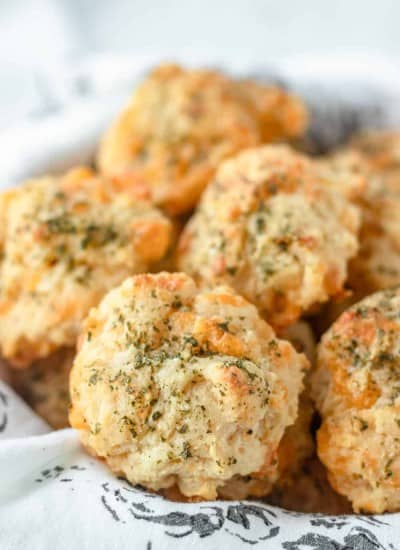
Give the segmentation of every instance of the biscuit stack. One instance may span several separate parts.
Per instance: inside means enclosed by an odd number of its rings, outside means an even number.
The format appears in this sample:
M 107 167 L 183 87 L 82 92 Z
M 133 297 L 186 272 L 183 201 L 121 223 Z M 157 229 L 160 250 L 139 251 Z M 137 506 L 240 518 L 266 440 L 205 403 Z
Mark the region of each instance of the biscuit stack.
M 347 147 L 324 158 L 309 158 L 289 145 L 307 129 L 307 110 L 300 99 L 274 86 L 231 79 L 215 71 L 185 70 L 176 66 L 160 66 L 147 77 L 100 143 L 96 171 L 79 167 L 65 174 L 32 180 L 0 196 L 1 235 L 0 294 L 0 350 L 16 387 L 38 413 L 57 429 L 66 426 L 70 398 L 69 419 L 89 451 L 131 482 L 180 500 L 259 497 L 298 511 L 347 512 L 352 504 L 354 511 L 378 512 L 400 510 L 400 411 L 399 291 L 392 286 L 400 284 L 399 198 L 400 182 L 400 133 L 375 133 L 355 138 Z

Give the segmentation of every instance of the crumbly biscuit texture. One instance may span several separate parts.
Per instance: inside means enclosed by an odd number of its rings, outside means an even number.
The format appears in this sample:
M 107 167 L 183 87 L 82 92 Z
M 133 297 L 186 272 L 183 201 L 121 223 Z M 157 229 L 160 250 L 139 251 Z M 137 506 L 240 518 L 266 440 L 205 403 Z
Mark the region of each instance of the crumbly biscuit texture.
M 329 478 L 334 489 L 349 498 L 355 511 L 377 513 L 400 510 L 400 347 L 400 292 L 399 287 L 378 292 L 361 301 L 342 314 L 322 339 L 318 354 L 318 367 L 313 379 L 313 395 L 323 420 L 318 436 L 318 454 L 328 470 Z
M 400 223 L 398 213 L 400 209 L 400 170 L 397 166 L 398 161 L 392 158 L 392 165 L 389 161 L 391 157 L 385 147 L 383 154 L 372 150 L 368 155 L 368 145 L 360 150 L 344 149 L 319 162 L 319 167 L 328 184 L 342 193 L 361 209 L 362 219 L 360 234 L 360 250 L 349 266 L 349 285 L 357 295 L 365 296 L 371 293 L 400 283 Z M 397 145 L 400 151 L 400 136 Z
M 174 65 L 164 65 L 154 70 L 138 88 L 129 104 L 103 138 L 98 157 L 98 167 L 105 174 L 122 174 L 128 185 L 139 189 L 154 202 L 174 214 L 185 212 L 193 207 L 221 161 L 241 150 L 261 143 L 298 135 L 304 131 L 307 121 L 306 107 L 299 99 L 274 86 L 266 86 L 249 81 L 234 81 L 216 71 L 202 70 L 186 70 Z
M 359 211 L 340 194 L 324 183 L 312 161 L 285 146 L 270 145 L 248 150 L 225 162 L 221 165 L 212 184 L 208 187 L 195 214 L 185 229 L 180 241 L 178 262 L 179 268 L 199 279 L 225 281 L 256 305 L 267 320 L 277 329 L 283 329 L 296 321 L 301 315 L 342 292 L 347 273 L 347 262 L 356 254 L 358 246 L 357 234 L 359 223 Z
M 89 169 L 74 169 L 61 177 L 43 177 L 6 192 L 0 197 L 0 216 L 3 221 L 0 238 L 1 257 L 0 268 L 0 345 L 2 354 L 16 366 L 26 366 L 62 347 L 75 345 L 81 322 L 91 307 L 96 305 L 105 292 L 134 273 L 146 271 L 166 253 L 170 242 L 171 224 L 158 210 L 127 192 L 120 192 L 119 183 L 95 177 Z
M 214 499 L 226 484 L 234 478 L 246 479 L 246 494 L 258 494 L 261 482 L 263 493 L 267 493 L 279 474 L 278 447 L 287 426 L 295 422 L 304 371 L 309 367 L 305 356 L 296 352 L 289 342 L 277 339 L 272 329 L 259 317 L 256 308 L 228 287 L 219 286 L 210 290 L 198 288 L 193 280 L 185 274 L 162 273 L 155 275 L 139 275 L 129 279 L 108 294 L 87 318 L 80 348 L 71 373 L 71 425 L 79 430 L 83 443 L 92 453 L 105 459 L 111 468 L 133 482 L 154 490 L 168 489 L 176 485 L 182 494 L 190 498 Z
M 354 137 L 350 142 L 350 147 L 362 153 L 368 160 L 371 164 L 374 170 L 381 173 L 386 180 L 386 184 L 394 187 L 400 191 L 400 132 L 393 130 L 373 131 L 365 132 Z
M 347 198 L 353 202 L 360 202 L 366 194 L 370 192 L 371 167 L 367 158 L 361 152 L 348 148 L 344 148 L 324 157 L 319 157 L 316 161 L 316 167 L 321 177 L 327 185 L 333 188 L 343 194 Z

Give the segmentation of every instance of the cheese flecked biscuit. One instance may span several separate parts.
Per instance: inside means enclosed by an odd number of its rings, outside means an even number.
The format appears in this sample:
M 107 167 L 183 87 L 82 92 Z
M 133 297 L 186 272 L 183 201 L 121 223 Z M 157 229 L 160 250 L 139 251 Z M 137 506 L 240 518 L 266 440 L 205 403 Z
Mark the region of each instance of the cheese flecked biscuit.
M 318 454 L 328 471 L 328 476 L 333 488 L 351 501 L 355 511 L 374 513 L 400 510 L 400 292 L 399 287 L 378 292 L 366 298 L 343 313 L 322 338 L 318 352 L 318 368 L 313 377 L 313 395 L 322 418 L 322 425 L 318 433 Z
M 180 240 L 178 259 L 178 267 L 198 279 L 222 281 L 229 284 L 257 306 L 268 322 L 280 330 L 294 323 L 301 315 L 342 292 L 347 275 L 347 262 L 357 253 L 358 245 L 359 211 L 338 192 L 329 188 L 320 178 L 313 162 L 285 146 L 270 145 L 248 150 L 223 163 L 205 193 L 196 212 L 186 227 Z
M 164 256 L 170 243 L 171 224 L 158 210 L 127 192 L 119 192 L 119 183 L 95 177 L 89 169 L 74 169 L 61 177 L 45 177 L 30 181 L 0 195 L 0 217 L 2 221 L 0 233 L 0 348 L 4 357 L 17 366 L 26 366 L 60 348 L 74 346 L 79 333 L 81 321 L 106 292 L 132 274 L 145 271 Z
M 299 135 L 304 131 L 307 124 L 307 111 L 301 100 L 276 86 L 268 86 L 249 81 L 235 81 L 216 71 L 204 70 L 187 70 L 175 65 L 162 65 L 150 73 L 134 94 L 129 104 L 107 132 L 102 141 L 98 156 L 98 166 L 102 173 L 122 176 L 128 185 L 139 189 L 155 203 L 175 215 L 192 209 L 221 161 L 247 147 Z
M 90 452 L 104 459 L 113 471 L 123 474 L 131 482 L 155 490 L 177 487 L 185 497 L 215 499 L 227 483 L 238 478 L 246 479 L 247 494 L 259 493 L 261 484 L 265 494 L 279 475 L 278 447 L 286 428 L 295 421 L 304 371 L 309 367 L 305 356 L 296 352 L 289 342 L 277 339 L 273 331 L 259 316 L 255 307 L 227 287 L 216 287 L 211 290 L 198 288 L 193 280 L 185 274 L 162 273 L 155 275 L 137 275 L 108 293 L 97 308 L 92 309 L 86 321 L 80 348 L 72 370 L 70 383 L 72 406 L 70 417 L 71 425 L 79 430 L 81 439 Z

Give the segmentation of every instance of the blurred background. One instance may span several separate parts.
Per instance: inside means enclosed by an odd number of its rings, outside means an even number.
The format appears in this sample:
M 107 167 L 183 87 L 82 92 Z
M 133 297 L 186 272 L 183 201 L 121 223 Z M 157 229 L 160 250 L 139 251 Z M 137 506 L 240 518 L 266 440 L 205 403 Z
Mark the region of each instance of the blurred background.
M 95 81 L 103 91 L 111 87 L 117 72 L 119 79 L 127 64 L 119 64 L 119 59 L 127 57 L 140 68 L 155 59 L 189 59 L 203 63 L 229 64 L 238 67 L 247 66 L 266 67 L 280 60 L 300 56 L 319 56 L 318 64 L 310 66 L 310 71 L 325 70 L 329 75 L 330 65 L 345 57 L 351 58 L 368 73 L 370 59 L 384 63 L 389 59 L 392 72 L 397 70 L 392 60 L 398 57 L 400 46 L 398 26 L 400 19 L 400 2 L 393 0 L 301 0 L 2 0 L 0 4 L 0 129 L 29 118 L 57 111 L 65 101 L 91 93 L 89 80 L 81 75 L 98 64 Z

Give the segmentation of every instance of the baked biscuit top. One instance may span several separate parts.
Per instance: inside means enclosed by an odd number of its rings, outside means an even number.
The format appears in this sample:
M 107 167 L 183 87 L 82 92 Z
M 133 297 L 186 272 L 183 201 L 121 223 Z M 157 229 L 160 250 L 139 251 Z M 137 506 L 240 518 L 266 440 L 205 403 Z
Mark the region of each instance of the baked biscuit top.
M 198 288 L 189 276 L 182 274 L 161 273 L 156 275 L 139 275 L 127 280 L 103 299 L 98 308 L 92 309 L 85 323 L 85 329 L 71 375 L 72 408 L 70 418 L 72 426 L 80 430 L 81 438 L 93 453 L 105 458 L 111 468 L 124 473 L 131 482 L 140 483 L 155 490 L 178 485 L 183 495 L 216 498 L 218 488 L 236 475 L 251 475 L 273 482 L 278 475 L 278 447 L 286 427 L 295 421 L 297 413 L 297 401 L 308 362 L 302 354 L 297 354 L 289 343 L 276 338 L 272 330 L 258 315 L 256 308 L 226 286 L 210 290 Z
M 255 304 L 270 323 L 278 329 L 284 328 L 297 320 L 303 312 L 341 292 L 347 275 L 347 262 L 357 252 L 358 244 L 359 211 L 323 181 L 312 161 L 284 146 L 269 145 L 248 150 L 223 163 L 205 193 L 197 210 L 185 229 L 180 241 L 178 260 L 179 268 L 200 279 L 225 281 Z
M 322 417 L 322 424 L 318 434 L 318 454 L 328 471 L 330 481 L 334 489 L 350 499 L 356 512 L 362 510 L 372 513 L 381 513 L 387 511 L 396 511 L 400 509 L 400 375 L 400 291 L 397 287 L 378 292 L 366 298 L 343 313 L 322 338 L 318 353 L 318 368 L 313 377 L 313 395 Z
M 158 261 L 165 253 L 169 245 L 170 223 L 160 212 L 129 194 L 119 192 L 118 183 L 94 177 L 90 169 L 74 169 L 61 177 L 47 177 L 30 181 L 19 187 L 3 193 L 0 199 L 0 215 L 3 221 L 0 242 L 2 257 L 0 267 L 0 344 L 3 355 L 15 364 L 26 365 L 60 347 L 74 345 L 79 329 L 80 322 L 92 306 L 96 304 L 105 292 L 131 274 L 147 270 L 152 262 Z
M 166 65 L 156 68 L 139 87 L 133 96 L 131 102 L 105 135 L 100 147 L 98 162 L 100 170 L 107 174 L 123 173 L 128 185 L 140 188 L 155 203 L 175 214 L 187 211 L 194 207 L 201 193 L 213 175 L 219 163 L 225 158 L 245 148 L 265 142 L 298 135 L 304 131 L 307 121 L 306 108 L 300 100 L 275 86 L 267 86 L 248 81 L 235 81 L 216 71 L 204 70 L 186 70 L 174 65 Z

